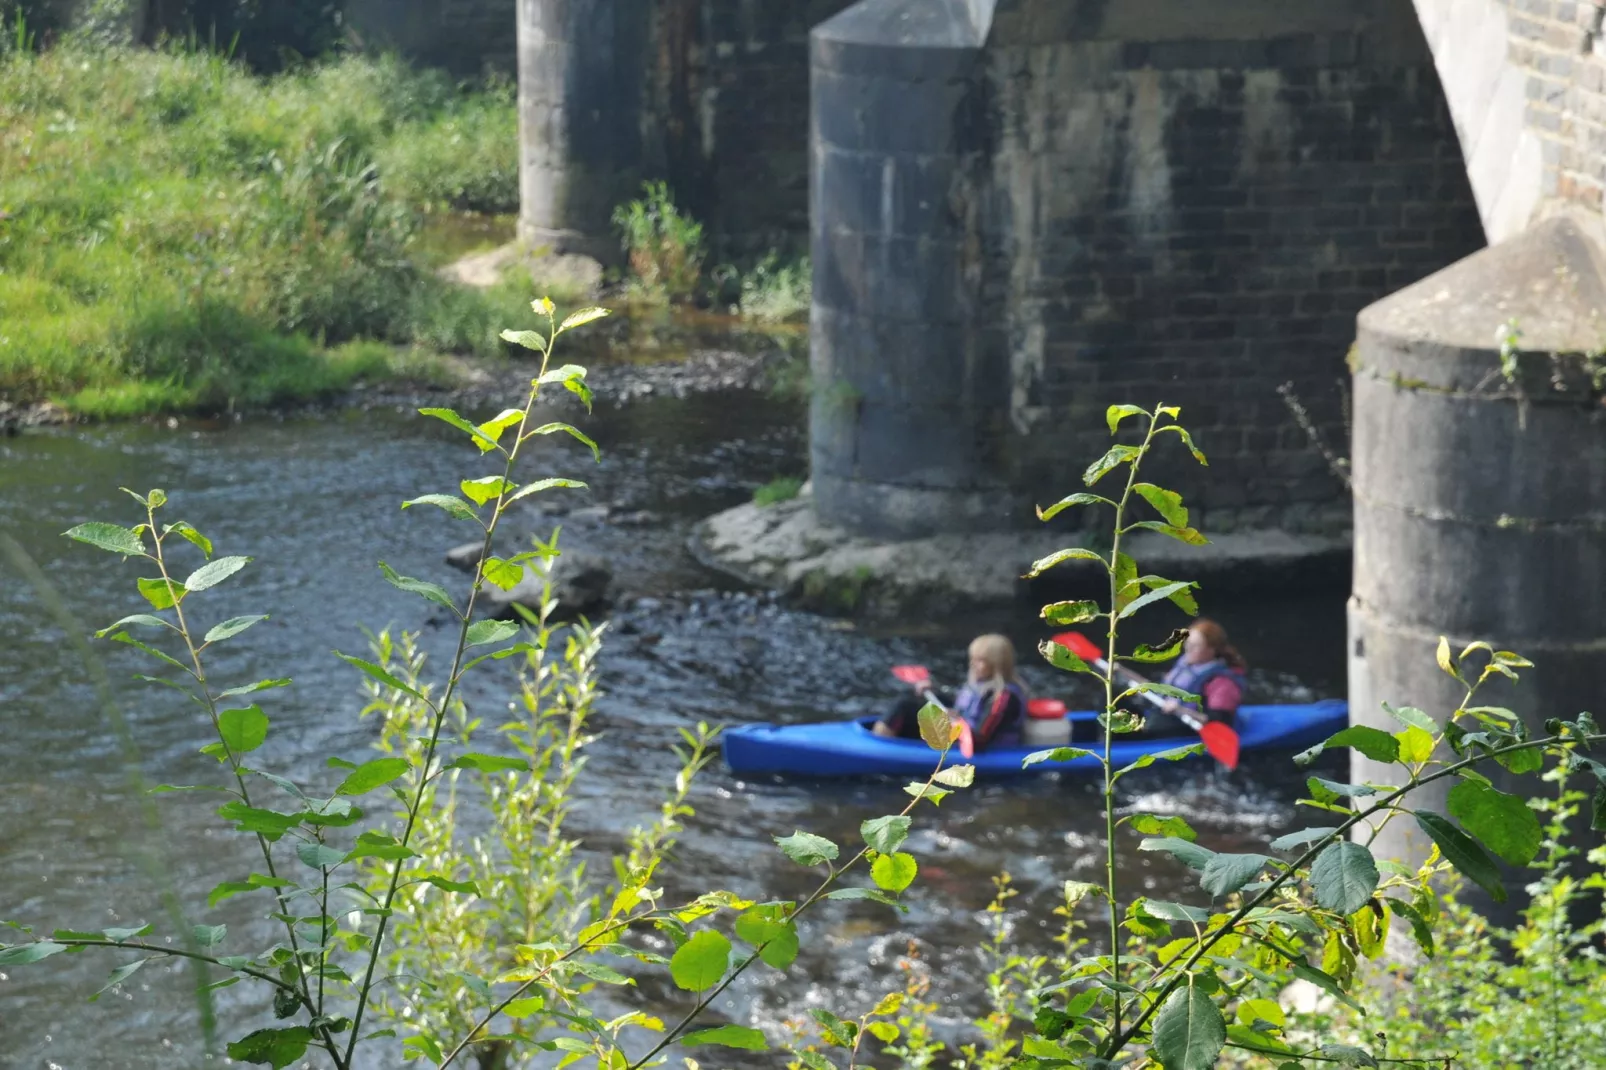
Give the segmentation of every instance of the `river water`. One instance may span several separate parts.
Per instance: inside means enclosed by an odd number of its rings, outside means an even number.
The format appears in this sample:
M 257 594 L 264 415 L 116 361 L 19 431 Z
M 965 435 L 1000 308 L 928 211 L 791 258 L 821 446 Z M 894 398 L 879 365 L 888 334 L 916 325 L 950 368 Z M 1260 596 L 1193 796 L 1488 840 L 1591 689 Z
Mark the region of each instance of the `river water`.
M 388 408 L 40 431 L 0 442 L 0 522 L 48 573 L 87 633 L 139 608 L 132 567 L 58 534 L 85 519 L 138 522 L 137 505 L 117 488 L 168 489 L 171 515 L 197 524 L 225 554 L 250 554 L 256 561 L 208 601 L 208 616 L 266 612 L 273 618 L 217 652 L 213 678 L 234 683 L 291 674 L 295 686 L 263 696 L 275 727 L 260 764 L 304 782 L 322 783 L 326 754 L 361 758 L 372 740 L 354 673 L 329 651 L 363 652 L 362 627 L 416 629 L 441 661 L 446 630 L 427 604 L 386 586 L 375 567 L 381 557 L 404 573 L 462 586 L 441 555 L 464 536 L 439 512 L 398 508 L 398 502 L 478 473 L 476 452 L 444 424 Z M 922 661 L 951 677 L 963 671 L 962 642 L 982 626 L 1004 628 L 1026 645 L 1042 632 L 1026 607 L 982 621 L 916 622 L 870 630 L 792 610 L 701 569 L 684 549 L 696 519 L 746 499 L 758 483 L 805 469 L 802 407 L 759 392 L 727 391 L 602 403 L 586 426 L 604 448 L 600 466 L 577 446 L 555 442 L 526 472 L 578 476 L 593 486 L 580 511 L 561 518 L 564 545 L 610 556 L 621 591 L 601 665 L 605 695 L 570 828 L 597 851 L 615 846 L 632 824 L 647 820 L 675 766 L 668 750 L 677 728 L 700 720 L 797 722 L 872 711 L 894 694 L 889 664 Z M 155 873 L 173 881 L 197 920 L 231 925 L 225 952 L 246 952 L 273 937 L 238 899 L 206 911 L 206 890 L 250 871 L 252 847 L 222 827 L 204 796 L 161 795 L 159 832 L 148 827 L 87 672 L 30 587 L 0 563 L 0 918 L 50 928 L 164 923 Z M 1101 816 L 1090 780 L 1051 776 L 1007 784 L 984 784 L 920 815 L 910 845 L 924 868 L 902 916 L 873 904 L 830 904 L 805 924 L 804 954 L 786 979 L 768 971 L 732 988 L 718 1010 L 768 1028 L 818 1004 L 849 1010 L 901 985 L 894 961 L 914 940 L 931 972 L 943 1027 L 957 1034 L 979 1012 L 977 949 L 994 874 L 1008 870 L 1019 889 L 1009 919 L 1023 942 L 1047 936 L 1059 881 L 1099 877 Z M 97 1003 L 88 1003 L 113 960 L 94 954 L 62 956 L 0 976 L 0 1065 L 28 1070 L 196 1066 L 195 1014 L 182 977 L 153 967 Z M 768 899 L 808 891 L 808 874 L 778 854 L 770 838 L 801 828 L 853 842 L 859 821 L 902 806 L 901 781 L 740 780 L 716 763 L 698 781 L 692 818 L 668 882 L 672 892 L 722 887 Z M 1232 777 L 1200 764 L 1132 776 L 1122 804 L 1185 814 L 1211 847 L 1245 850 L 1295 826 L 1298 775 L 1285 755 L 1252 755 Z M 1208 603 L 1252 660 L 1257 701 L 1342 694 L 1342 599 L 1331 594 L 1252 604 Z M 195 753 L 210 731 L 177 695 L 130 679 L 144 667 L 128 650 L 98 643 L 150 783 L 201 783 L 217 766 Z M 1203 900 L 1186 873 L 1167 859 L 1135 852 L 1135 836 L 1121 845 L 1126 872 L 1152 896 Z M 260 993 L 242 985 L 218 993 L 229 1036 L 268 1020 Z M 511 680 L 489 669 L 468 693 L 475 708 L 493 710 L 509 695 Z

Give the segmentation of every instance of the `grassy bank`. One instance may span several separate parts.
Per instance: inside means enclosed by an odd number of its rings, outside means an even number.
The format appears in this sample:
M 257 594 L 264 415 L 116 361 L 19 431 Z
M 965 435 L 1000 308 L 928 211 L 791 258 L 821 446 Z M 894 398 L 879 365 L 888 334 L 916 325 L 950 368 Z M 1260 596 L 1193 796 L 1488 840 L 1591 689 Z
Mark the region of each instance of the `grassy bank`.
M 252 406 L 337 389 L 358 377 L 388 374 L 394 348 L 417 345 L 463 353 L 494 353 L 497 327 L 508 325 L 530 296 L 506 287 L 486 294 L 449 287 L 424 264 L 415 240 L 425 213 L 450 208 L 502 213 L 517 206 L 516 119 L 511 89 L 505 85 L 470 94 L 393 62 L 351 59 L 263 80 L 214 55 L 90 50 L 67 45 L 41 54 L 0 52 L 0 396 L 16 402 L 50 397 L 87 416 Z

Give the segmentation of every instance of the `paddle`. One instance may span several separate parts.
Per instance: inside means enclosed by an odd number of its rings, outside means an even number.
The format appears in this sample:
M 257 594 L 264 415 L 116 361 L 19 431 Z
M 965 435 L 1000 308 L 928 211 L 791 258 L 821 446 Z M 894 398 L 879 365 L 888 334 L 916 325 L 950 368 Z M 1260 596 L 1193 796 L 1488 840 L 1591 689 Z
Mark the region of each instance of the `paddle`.
M 1207 751 L 1230 770 L 1235 769 L 1239 759 L 1240 741 L 1235 729 L 1223 722 L 1210 720 L 1189 708 L 1180 705 L 1172 714 L 1199 734 Z M 1066 648 L 1101 671 L 1110 667 L 1101 649 L 1081 633 L 1070 631 L 1053 636 L 1053 641 Z M 1163 699 L 1149 692 L 1138 692 L 1142 697 L 1157 707 L 1163 707 Z M 1131 679 L 1142 680 L 1141 675 L 1117 665 L 1115 671 Z
M 902 682 L 922 688 L 921 695 L 927 702 L 948 709 L 929 687 L 930 675 L 926 667 L 917 665 L 899 665 L 892 668 L 893 675 Z M 956 721 L 960 727 L 959 748 L 962 756 L 967 759 L 974 757 L 974 741 L 972 731 L 967 721 L 960 717 Z

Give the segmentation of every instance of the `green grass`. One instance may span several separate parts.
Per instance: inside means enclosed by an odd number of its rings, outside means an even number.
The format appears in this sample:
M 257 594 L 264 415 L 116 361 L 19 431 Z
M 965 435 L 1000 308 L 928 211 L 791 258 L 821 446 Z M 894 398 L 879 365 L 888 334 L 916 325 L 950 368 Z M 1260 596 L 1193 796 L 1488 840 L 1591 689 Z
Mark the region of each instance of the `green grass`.
M 804 480 L 797 477 L 779 477 L 756 489 L 753 496 L 754 505 L 765 507 L 795 499 L 801 491 Z
M 499 352 L 496 330 L 528 320 L 530 287 L 510 284 L 484 294 L 451 287 L 422 262 L 414 241 L 424 214 L 446 208 L 503 213 L 516 204 L 516 114 L 508 86 L 470 94 L 390 60 L 349 59 L 264 79 L 205 52 L 103 51 L 68 45 L 43 53 L 0 53 L 0 395 L 16 402 L 52 397 L 76 412 L 99 416 L 250 407 L 337 390 L 357 378 L 384 375 L 400 345 L 487 356 Z

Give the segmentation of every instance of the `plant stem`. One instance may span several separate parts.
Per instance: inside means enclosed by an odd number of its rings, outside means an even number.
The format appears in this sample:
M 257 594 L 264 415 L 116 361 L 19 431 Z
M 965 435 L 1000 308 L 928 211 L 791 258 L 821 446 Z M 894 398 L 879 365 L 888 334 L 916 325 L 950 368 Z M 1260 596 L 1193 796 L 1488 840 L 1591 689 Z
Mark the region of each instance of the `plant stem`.
M 216 966 L 253 977 L 266 982 L 279 989 L 293 993 L 299 999 L 303 998 L 302 994 L 296 987 L 271 974 L 246 967 L 232 967 L 225 964 L 216 957 L 183 949 L 131 940 L 123 941 L 104 939 L 69 937 L 50 937 L 47 942 L 72 947 L 101 947 L 140 950 L 171 957 L 182 958 Z
M 477 596 L 483 586 L 485 562 L 490 556 L 495 532 L 505 511 L 516 463 L 527 435 L 531 412 L 540 396 L 540 379 L 546 373 L 557 334 L 554 315 L 548 314 L 549 330 L 538 373 L 532 382 L 511 447 L 506 450 L 502 489 L 496 497 L 490 520 L 486 525 L 475 576 L 461 620 L 453 658 L 447 678 L 447 686 L 439 703 L 433 705 L 434 721 L 420 768 L 417 786 L 407 812 L 407 817 L 400 843 L 405 847 L 410 840 L 430 778 L 430 771 L 443 725 L 462 675 L 462 667 Z M 346 1049 L 346 1059 L 349 1063 L 359 1036 L 391 912 L 405 859 L 398 859 L 394 863 L 353 1017 L 350 1039 Z

